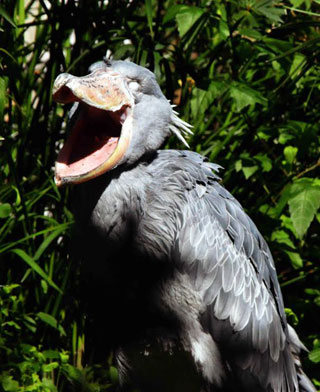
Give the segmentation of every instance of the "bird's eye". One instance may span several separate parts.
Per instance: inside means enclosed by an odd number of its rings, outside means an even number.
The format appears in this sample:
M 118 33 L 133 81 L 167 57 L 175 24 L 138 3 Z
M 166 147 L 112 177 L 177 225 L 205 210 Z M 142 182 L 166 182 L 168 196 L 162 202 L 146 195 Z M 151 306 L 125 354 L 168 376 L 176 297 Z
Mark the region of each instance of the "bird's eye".
M 136 81 L 130 81 L 128 85 L 131 90 L 135 92 L 139 90 L 140 88 L 140 84 Z

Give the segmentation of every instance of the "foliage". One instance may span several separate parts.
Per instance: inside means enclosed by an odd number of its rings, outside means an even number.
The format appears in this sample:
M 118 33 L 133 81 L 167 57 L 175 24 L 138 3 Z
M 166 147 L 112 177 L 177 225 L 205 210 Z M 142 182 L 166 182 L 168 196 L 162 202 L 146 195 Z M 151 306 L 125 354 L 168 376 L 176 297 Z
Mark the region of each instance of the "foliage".
M 286 303 L 288 318 L 311 351 L 305 369 L 319 387 L 320 383 L 316 368 L 320 360 L 320 324 L 319 257 L 320 188 L 319 171 L 320 64 L 319 1 L 293 0 L 282 2 L 268 0 L 186 1 L 182 3 L 170 0 L 97 1 L 51 0 L 4 0 L 0 6 L 0 149 L 1 180 L 0 187 L 0 255 L 1 289 L 0 388 L 5 391 L 64 391 L 68 390 L 101 391 L 114 389 L 116 374 L 108 357 L 102 365 L 90 361 L 79 297 L 73 293 L 80 289 L 77 269 L 68 256 L 70 230 L 72 223 L 67 190 L 58 191 L 52 180 L 52 167 L 64 134 L 65 109 L 51 102 L 51 86 L 58 73 L 65 71 L 81 75 L 86 73 L 88 65 L 106 55 L 123 59 L 127 58 L 154 70 L 167 96 L 177 105 L 182 117 L 194 125 L 194 133 L 188 141 L 192 148 L 222 165 L 224 184 L 242 203 L 268 241 L 274 256 Z M 182 148 L 173 137 L 169 142 L 170 147 Z

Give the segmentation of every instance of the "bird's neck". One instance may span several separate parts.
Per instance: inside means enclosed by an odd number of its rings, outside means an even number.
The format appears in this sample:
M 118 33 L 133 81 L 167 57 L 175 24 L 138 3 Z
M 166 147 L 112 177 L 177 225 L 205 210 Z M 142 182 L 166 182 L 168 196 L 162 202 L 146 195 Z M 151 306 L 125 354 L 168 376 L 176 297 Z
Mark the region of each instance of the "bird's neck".
M 74 190 L 75 194 L 74 213 L 79 226 L 84 230 L 93 230 L 97 236 L 114 240 L 118 240 L 130 235 L 130 231 L 135 229 L 134 225 L 137 225 L 143 212 L 144 197 L 145 193 L 144 190 L 150 179 L 143 163 L 124 170 L 115 170 L 105 175 L 81 185 L 77 186 Z

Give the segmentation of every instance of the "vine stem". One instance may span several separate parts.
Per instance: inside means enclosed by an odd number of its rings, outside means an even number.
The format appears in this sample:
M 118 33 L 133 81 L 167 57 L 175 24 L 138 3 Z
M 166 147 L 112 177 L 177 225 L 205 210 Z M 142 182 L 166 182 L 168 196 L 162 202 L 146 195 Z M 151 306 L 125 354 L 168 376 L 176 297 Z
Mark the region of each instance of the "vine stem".
M 299 178 L 308 172 L 313 170 L 317 168 L 318 167 L 320 167 L 320 157 L 317 162 L 313 165 L 308 168 L 307 168 L 301 172 L 297 174 L 294 178 Z

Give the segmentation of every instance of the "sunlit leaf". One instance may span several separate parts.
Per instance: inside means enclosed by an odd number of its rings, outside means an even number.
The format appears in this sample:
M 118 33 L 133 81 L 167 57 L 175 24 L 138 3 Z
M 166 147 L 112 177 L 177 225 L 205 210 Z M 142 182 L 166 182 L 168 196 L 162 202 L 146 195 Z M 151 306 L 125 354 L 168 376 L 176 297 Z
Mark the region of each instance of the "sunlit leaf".
M 64 336 L 66 335 L 66 334 L 63 328 L 53 316 L 49 314 L 42 312 L 38 312 L 37 315 L 41 321 L 42 320 L 45 323 L 56 329 Z
M 294 56 L 293 61 L 291 65 L 289 73 L 291 78 L 295 77 L 298 73 L 306 59 L 306 57 L 300 53 L 296 53 Z
M 272 160 L 265 154 L 257 154 L 256 156 L 255 154 L 255 159 L 256 159 L 261 162 L 261 165 L 264 172 L 269 172 L 272 168 Z
M 316 348 L 314 349 L 310 352 L 309 352 L 308 356 L 311 361 L 315 363 L 319 363 L 320 361 L 320 348 Z
M 290 146 L 286 146 L 284 149 L 284 154 L 286 161 L 290 164 L 292 164 L 294 161 L 296 157 L 298 150 L 298 148 L 296 147 Z
M 295 268 L 299 268 L 303 267 L 303 261 L 299 253 L 295 252 L 291 252 L 291 251 L 284 250 L 284 251 L 288 256 L 290 260 L 293 267 Z
M 0 77 L 0 124 L 3 122 L 4 118 L 4 113 L 6 101 L 6 99 L 7 91 L 6 93 L 7 87 L 7 79 L 2 77 Z
M 306 0 L 290 0 L 290 2 L 295 8 L 296 6 L 296 8 L 301 6 L 305 1 Z
M 2 385 L 3 390 L 6 392 L 18 392 L 20 388 L 19 387 L 19 383 L 13 379 L 13 377 L 6 374 L 2 374 L 4 375 L 0 375 L 0 381 Z
M 288 233 L 283 230 L 277 230 L 273 232 L 271 238 L 272 241 L 277 241 L 278 243 L 287 245 L 289 248 L 294 249 L 295 249 L 295 247 L 291 239 L 290 238 Z
M 244 167 L 242 167 L 242 170 L 246 179 L 250 178 L 258 169 L 258 166 L 254 165 L 256 166 Z
M 296 325 L 298 324 L 299 320 L 297 316 L 293 310 L 289 308 L 285 308 L 286 317 L 287 317 L 291 324 Z
M 314 218 L 316 213 L 320 206 L 320 186 L 313 181 L 312 179 L 308 178 L 302 178 L 295 181 L 292 185 L 290 189 L 290 199 L 288 200 L 290 213 L 294 228 L 295 228 L 298 238 L 302 238 L 305 234 L 310 224 Z
M 0 204 L 0 218 L 7 218 L 11 213 L 12 209 L 10 204 L 8 203 L 3 203 L 5 204 Z
M 57 362 L 51 362 L 48 364 L 44 364 L 42 368 L 43 371 L 46 372 L 51 372 L 55 369 L 59 367 L 59 363 Z

